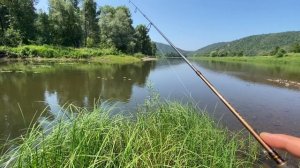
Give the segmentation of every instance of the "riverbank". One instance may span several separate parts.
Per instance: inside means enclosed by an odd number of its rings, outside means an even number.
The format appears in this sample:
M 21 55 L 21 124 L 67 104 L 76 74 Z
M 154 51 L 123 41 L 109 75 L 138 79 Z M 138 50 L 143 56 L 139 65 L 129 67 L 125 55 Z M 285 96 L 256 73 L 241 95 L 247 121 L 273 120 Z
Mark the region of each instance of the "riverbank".
M 192 57 L 192 59 L 198 60 L 202 60 L 228 62 L 240 62 L 259 63 L 263 63 L 282 64 L 300 64 L 300 54 L 298 53 L 290 53 L 283 57 L 269 56 L 257 56 L 231 57 Z
M 110 63 L 114 64 L 118 63 L 123 64 L 139 62 L 144 61 L 141 59 L 145 56 L 141 54 L 128 55 L 120 52 L 112 48 L 105 49 L 95 48 L 81 48 L 59 47 L 45 45 L 41 46 L 31 45 L 25 45 L 27 46 L 12 47 L 8 47 L 0 46 L 0 58 L 3 61 L 15 60 L 44 61 L 58 61 L 62 62 L 75 61 L 88 61 L 95 62 Z
M 95 108 L 92 112 L 72 106 L 67 109 L 73 113 L 68 115 L 63 122 L 59 122 L 48 135 L 42 132 L 40 127 L 29 131 L 27 135 L 22 138 L 23 143 L 16 151 L 8 153 L 0 158 L 3 167 L 6 163 L 11 167 L 218 167 L 222 168 L 233 167 L 253 167 L 257 159 L 258 150 L 257 145 L 252 142 L 252 139 L 243 139 L 238 135 L 221 128 L 209 117 L 205 114 L 198 111 L 191 106 L 173 102 L 161 103 L 156 106 L 150 105 L 141 107 L 136 117 L 132 118 L 119 115 L 112 116 L 109 109 L 99 108 Z M 55 121 L 61 121 L 60 118 Z

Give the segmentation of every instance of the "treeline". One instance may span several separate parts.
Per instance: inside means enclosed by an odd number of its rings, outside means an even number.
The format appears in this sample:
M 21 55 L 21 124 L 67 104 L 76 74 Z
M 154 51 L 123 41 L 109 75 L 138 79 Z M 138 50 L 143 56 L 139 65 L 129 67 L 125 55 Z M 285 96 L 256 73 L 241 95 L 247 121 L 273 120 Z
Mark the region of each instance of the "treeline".
M 289 52 L 296 53 L 300 53 L 300 43 L 297 43 L 290 46 L 286 49 L 286 47 L 283 48 L 283 47 L 276 46 L 273 50 L 269 52 L 264 52 L 257 55 L 264 56 L 273 56 L 282 57 Z M 248 55 L 244 55 L 244 51 L 234 51 L 223 49 L 219 49 L 217 50 L 212 51 L 208 54 L 203 54 L 202 56 L 218 57 L 235 56 L 250 56 Z
M 44 45 L 45 44 L 58 46 L 75 47 L 89 47 L 112 48 L 125 53 L 141 53 L 147 55 L 155 55 L 156 49 L 156 45 L 151 40 L 148 34 L 150 30 L 144 25 L 139 25 L 134 28 L 132 24 L 132 20 L 130 10 L 124 6 L 117 7 L 105 6 L 98 8 L 95 0 L 49 0 L 49 12 L 38 11 L 37 13 L 35 7 L 36 0 L 0 0 L 0 45 L 15 47 L 19 45 L 28 44 Z
M 294 32 L 288 32 L 268 34 L 251 36 L 230 42 L 218 43 L 210 45 L 199 50 L 192 54 L 202 56 L 222 57 L 227 56 L 248 56 L 263 55 L 265 56 L 270 55 L 283 56 L 285 53 L 290 52 L 299 53 L 300 43 L 300 34 L 299 30 Z

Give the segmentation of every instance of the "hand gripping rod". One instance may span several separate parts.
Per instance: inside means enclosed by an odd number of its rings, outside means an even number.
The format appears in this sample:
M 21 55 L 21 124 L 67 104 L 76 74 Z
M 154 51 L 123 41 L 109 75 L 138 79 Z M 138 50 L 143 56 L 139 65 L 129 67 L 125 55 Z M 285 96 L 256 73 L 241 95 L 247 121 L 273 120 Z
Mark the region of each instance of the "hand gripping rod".
M 196 75 L 202 79 L 202 80 L 210 89 L 224 104 L 240 122 L 252 135 L 262 146 L 267 152 L 271 158 L 275 161 L 279 168 L 280 167 L 288 167 L 286 164 L 285 160 L 273 149 L 267 144 L 266 144 L 256 131 L 253 128 L 241 115 L 224 97 L 212 84 L 209 80 L 207 80 L 205 76 L 184 56 L 175 46 L 161 31 L 141 10 L 130 0 L 129 0 L 129 4 L 130 2 L 135 8 L 135 9 L 141 13 L 159 33 L 170 45 L 184 60 L 196 74 Z

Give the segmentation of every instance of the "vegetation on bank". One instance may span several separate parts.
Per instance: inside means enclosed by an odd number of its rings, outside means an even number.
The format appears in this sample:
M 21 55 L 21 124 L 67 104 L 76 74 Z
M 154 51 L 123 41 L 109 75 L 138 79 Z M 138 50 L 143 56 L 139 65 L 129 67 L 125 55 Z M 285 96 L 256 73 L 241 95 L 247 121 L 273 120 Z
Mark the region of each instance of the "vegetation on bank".
M 221 62 L 242 62 L 259 63 L 263 63 L 282 64 L 295 64 L 300 65 L 300 54 L 298 53 L 289 53 L 282 57 L 268 56 L 255 56 L 249 57 L 245 56 L 241 57 L 232 56 L 224 57 L 193 57 L 193 59 L 202 60 L 223 61 Z
M 149 105 L 141 107 L 135 117 L 126 117 L 123 115 L 111 115 L 110 110 L 103 108 L 96 108 L 91 112 L 71 105 L 66 111 L 71 111 L 72 113 L 66 112 L 67 120 L 58 119 L 55 127 L 51 129 L 50 133 L 46 134 L 38 127 L 29 131 L 27 135 L 22 138 L 22 143 L 16 150 L 9 152 L 0 158 L 2 166 L 8 165 L 10 167 L 218 167 L 222 168 L 235 167 L 253 167 L 257 159 L 257 155 L 258 149 L 256 144 L 253 144 L 251 139 L 242 139 L 238 134 L 234 134 L 224 129 L 219 128 L 213 120 L 204 113 L 200 113 L 193 106 L 172 102 L 158 104 L 155 106 Z
M 80 57 L 88 55 L 86 48 L 114 48 L 120 52 L 132 55 L 136 53 L 141 53 L 145 55 L 155 55 L 156 49 L 156 45 L 151 40 L 149 36 L 149 27 L 142 25 L 138 25 L 134 28 L 130 10 L 124 6 L 115 7 L 109 6 L 102 6 L 98 8 L 100 4 L 93 0 L 85 0 L 81 1 L 75 0 L 48 0 L 48 12 L 42 11 L 37 12 L 35 8 L 36 0 L 16 1 L 4 0 L 0 2 L 0 46 L 6 46 L 15 47 L 23 45 L 47 45 L 80 48 L 85 48 L 75 53 L 66 53 L 60 50 L 59 56 L 64 55 L 68 56 L 75 55 L 79 52 Z M 53 57 L 56 53 L 50 50 L 49 53 L 43 54 L 48 57 Z M 91 50 L 98 55 L 100 51 Z M 36 55 L 36 53 L 31 54 Z
M 140 62 L 142 57 L 144 57 L 144 55 L 140 53 L 134 54 L 132 55 L 124 54 L 120 52 L 113 48 L 99 49 L 101 48 L 81 48 L 61 47 L 57 47 L 45 45 L 41 46 L 29 45 L 24 46 L 14 47 L 0 47 L 0 57 L 16 58 L 35 59 L 40 59 L 42 58 L 56 60 L 78 59 L 82 59 L 91 61 L 95 61 L 105 63 L 129 63 Z

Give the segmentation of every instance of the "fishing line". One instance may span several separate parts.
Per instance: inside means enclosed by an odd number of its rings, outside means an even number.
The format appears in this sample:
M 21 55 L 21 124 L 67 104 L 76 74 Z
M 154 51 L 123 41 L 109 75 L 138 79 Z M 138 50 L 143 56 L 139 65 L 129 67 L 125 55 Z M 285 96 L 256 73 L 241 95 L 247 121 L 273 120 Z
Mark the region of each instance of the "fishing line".
M 240 122 L 262 146 L 267 152 L 271 158 L 275 161 L 278 167 L 288 167 L 285 160 L 273 149 L 264 141 L 254 129 L 241 115 L 223 96 L 203 74 L 182 54 L 176 47 L 162 32 L 142 11 L 130 0 L 129 1 L 129 3 L 133 5 L 139 13 L 141 13 L 146 20 L 148 20 L 148 21 L 169 44 L 184 60 L 189 66 L 196 74 L 209 88 L 223 103 L 232 113 Z
M 186 93 L 185 93 L 188 98 L 189 96 L 189 100 L 190 98 L 194 104 L 198 104 L 194 98 L 192 97 L 191 93 L 186 86 L 176 70 L 174 68 L 167 57 L 166 56 L 163 51 L 159 48 L 158 49 L 162 55 L 163 60 L 165 60 L 168 64 L 169 66 L 175 74 L 178 80 L 184 89 Z

